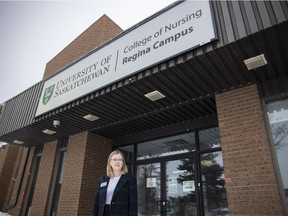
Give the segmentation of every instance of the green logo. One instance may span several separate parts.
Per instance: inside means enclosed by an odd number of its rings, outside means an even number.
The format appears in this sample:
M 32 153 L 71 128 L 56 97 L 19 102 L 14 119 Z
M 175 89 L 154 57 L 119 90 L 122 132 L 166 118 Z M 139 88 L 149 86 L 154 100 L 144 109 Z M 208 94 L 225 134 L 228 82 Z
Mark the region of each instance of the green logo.
M 44 95 L 42 99 L 42 103 L 45 105 L 48 103 L 51 98 L 52 97 L 55 85 L 55 84 L 45 89 Z

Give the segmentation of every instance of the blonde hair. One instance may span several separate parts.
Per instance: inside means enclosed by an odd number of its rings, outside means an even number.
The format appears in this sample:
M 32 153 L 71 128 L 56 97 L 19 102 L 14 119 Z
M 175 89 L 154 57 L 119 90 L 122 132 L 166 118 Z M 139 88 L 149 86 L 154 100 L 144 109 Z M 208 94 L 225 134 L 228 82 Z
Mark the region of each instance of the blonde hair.
M 123 167 L 122 165 L 121 173 L 124 174 L 128 173 L 128 169 L 126 163 L 124 155 L 120 150 L 113 150 L 115 151 L 111 152 L 108 158 L 106 170 L 107 176 L 112 177 L 114 177 L 114 173 L 112 167 L 111 168 L 110 163 L 112 156 L 120 154 L 122 157 Z

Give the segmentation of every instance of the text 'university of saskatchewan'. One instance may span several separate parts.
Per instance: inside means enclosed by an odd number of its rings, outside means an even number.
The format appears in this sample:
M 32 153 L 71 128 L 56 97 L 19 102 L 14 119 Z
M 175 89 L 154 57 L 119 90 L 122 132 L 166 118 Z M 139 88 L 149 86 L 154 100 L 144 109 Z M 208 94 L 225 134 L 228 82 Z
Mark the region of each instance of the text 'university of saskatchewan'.
M 111 55 L 110 55 L 105 58 L 103 58 L 100 62 L 96 62 L 80 71 L 70 76 L 65 79 L 58 81 L 56 85 L 56 90 L 54 95 L 54 99 L 55 98 L 74 89 L 95 79 L 109 72 L 110 66 L 110 61 L 112 57 Z

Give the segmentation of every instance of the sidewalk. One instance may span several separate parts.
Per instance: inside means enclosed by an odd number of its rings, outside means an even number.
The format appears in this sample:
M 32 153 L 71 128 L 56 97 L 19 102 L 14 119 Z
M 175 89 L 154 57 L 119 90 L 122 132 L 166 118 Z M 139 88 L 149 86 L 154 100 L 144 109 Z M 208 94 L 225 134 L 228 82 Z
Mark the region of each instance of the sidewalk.
M 13 216 L 7 213 L 0 212 L 0 216 Z

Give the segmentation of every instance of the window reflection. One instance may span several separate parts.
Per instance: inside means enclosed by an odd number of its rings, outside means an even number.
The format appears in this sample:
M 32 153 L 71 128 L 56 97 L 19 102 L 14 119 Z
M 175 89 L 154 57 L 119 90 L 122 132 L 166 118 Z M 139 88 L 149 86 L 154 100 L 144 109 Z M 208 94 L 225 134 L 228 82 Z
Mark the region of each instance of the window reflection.
M 288 208 L 288 171 L 287 167 L 288 161 L 288 99 L 285 99 L 281 100 L 267 103 L 266 107 L 267 109 L 267 113 L 269 120 L 273 141 L 276 153 L 281 176 L 284 189 L 284 193 L 286 197 L 286 204 Z
M 188 134 L 183 134 L 175 136 L 169 137 L 164 138 L 151 141 L 138 144 L 137 160 L 139 160 L 153 158 L 172 155 L 194 151 L 195 151 L 196 147 L 195 146 L 195 137 L 194 133 L 186 133 Z
M 196 187 L 194 164 L 194 158 L 186 158 L 186 159 L 170 161 L 166 163 L 166 189 L 167 199 L 169 204 L 168 211 L 168 216 L 183 215 L 197 215 L 197 206 Z
M 228 207 L 226 195 L 226 191 L 224 171 L 222 153 L 220 152 L 215 152 L 213 153 L 205 154 L 201 155 L 201 167 L 202 177 L 203 189 L 204 203 L 205 215 L 228 215 Z
M 221 147 L 220 140 L 219 128 L 217 127 L 213 128 L 210 128 L 205 130 L 199 131 L 200 146 L 200 150 L 205 150 L 214 148 L 219 147 Z
M 159 215 L 158 212 L 157 207 L 157 203 L 160 199 L 160 163 L 155 163 L 151 164 L 139 165 L 137 168 L 137 176 L 138 198 L 138 214 L 139 216 L 146 215 Z

